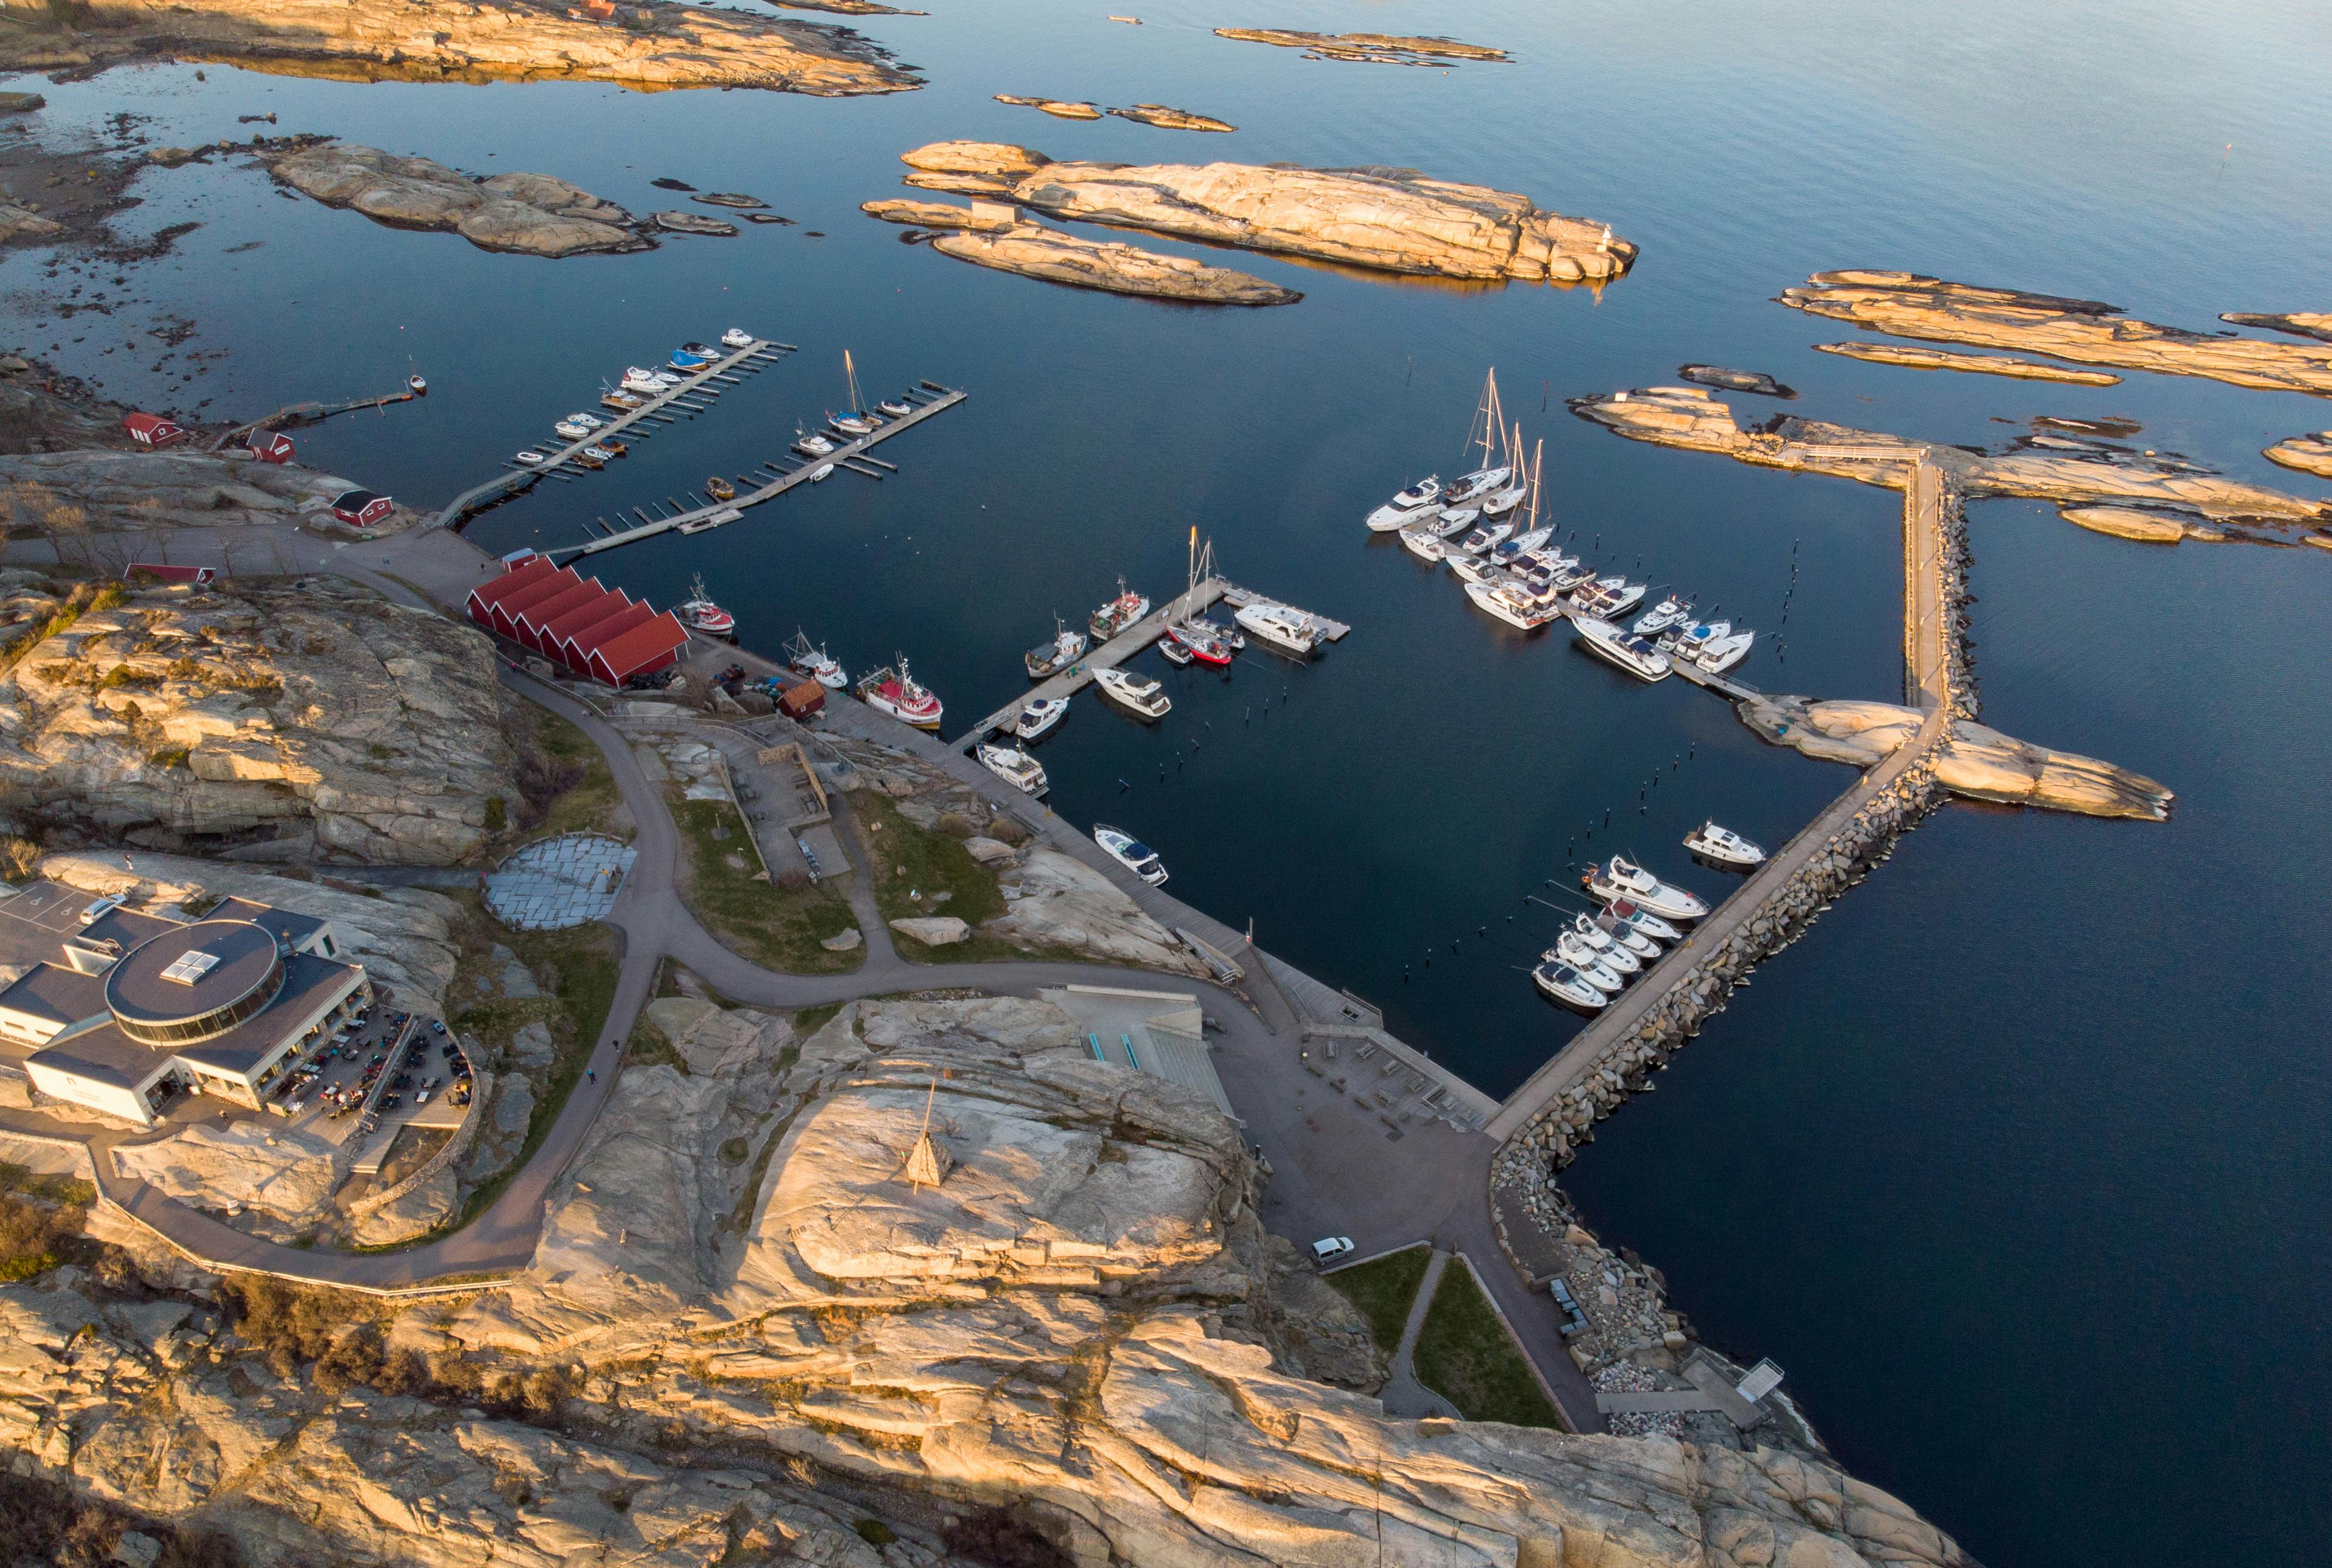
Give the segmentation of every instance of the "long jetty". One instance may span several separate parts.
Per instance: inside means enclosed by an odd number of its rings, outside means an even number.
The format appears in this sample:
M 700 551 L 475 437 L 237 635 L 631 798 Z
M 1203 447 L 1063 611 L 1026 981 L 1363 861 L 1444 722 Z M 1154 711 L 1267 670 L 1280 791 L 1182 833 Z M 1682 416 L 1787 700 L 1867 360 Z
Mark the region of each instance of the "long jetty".
M 888 418 L 873 431 L 836 447 L 831 454 L 804 460 L 790 470 L 777 471 L 773 464 L 763 464 L 778 473 L 769 483 L 726 500 L 649 521 L 577 544 L 544 551 L 553 559 L 572 558 L 597 553 L 669 531 L 694 532 L 740 519 L 743 509 L 769 501 L 800 483 L 816 482 L 824 467 L 846 468 L 879 479 L 883 475 L 856 464 L 880 463 L 863 455 L 874 445 L 965 400 L 967 393 L 926 381 L 907 395 L 914 404 L 907 415 Z
M 1950 691 L 1946 627 L 1945 487 L 1940 471 L 1917 450 L 1895 454 L 1916 462 L 1904 491 L 1906 685 L 1927 716 L 1914 738 L 1879 762 L 1741 884 L 1739 888 L 1508 1097 L 1484 1128 L 1494 1139 L 1504 1140 L 1521 1131 L 1639 1035 L 1652 1014 L 1793 885 L 1800 875 L 1828 852 L 1864 811 L 1893 788 L 1946 736 L 1956 709 Z
M 702 411 L 703 400 L 719 397 L 723 378 L 731 385 L 739 373 L 751 373 L 795 350 L 795 346 L 756 338 L 750 345 L 712 361 L 691 373 L 668 392 L 648 397 L 640 406 L 607 420 L 585 437 L 551 451 L 540 464 L 516 466 L 457 495 L 427 525 L 433 528 L 448 528 L 480 507 L 548 476 L 572 477 L 565 472 L 583 450 L 648 421 L 671 423 L 667 410 L 676 406 L 688 414 Z

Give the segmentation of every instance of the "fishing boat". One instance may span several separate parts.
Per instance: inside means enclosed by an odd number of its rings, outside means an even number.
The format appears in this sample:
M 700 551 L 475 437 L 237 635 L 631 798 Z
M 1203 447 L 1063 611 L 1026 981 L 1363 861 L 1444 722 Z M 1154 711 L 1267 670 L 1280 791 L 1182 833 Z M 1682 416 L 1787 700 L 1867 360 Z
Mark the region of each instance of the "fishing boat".
M 1365 523 L 1371 531 L 1381 532 L 1397 531 L 1416 519 L 1424 509 L 1432 506 L 1440 497 L 1442 487 L 1438 475 L 1429 475 L 1418 483 L 1400 492 L 1386 503 L 1369 514 Z
M 1741 631 L 1708 640 L 1693 661 L 1697 667 L 1709 674 L 1723 674 L 1740 663 L 1754 645 L 1755 635 L 1753 631 Z
M 1106 642 L 1126 630 L 1148 614 L 1152 606 L 1147 598 L 1128 589 L 1124 578 L 1119 577 L 1119 594 L 1093 613 L 1089 619 L 1089 630 L 1096 645 Z
M 1617 971 L 1601 962 L 1594 949 L 1579 938 L 1575 932 L 1565 932 L 1558 939 L 1554 946 L 1542 955 L 1543 961 L 1558 961 L 1568 965 L 1583 978 L 1608 994 L 1617 994 L 1627 983 Z
M 1607 903 L 1606 913 L 1645 938 L 1671 944 L 1681 941 L 1681 932 L 1665 920 L 1630 899 L 1618 899 Z
M 913 411 L 911 406 L 903 400 L 894 399 L 887 399 L 880 402 L 876 406 L 879 412 L 894 419 L 904 417 Z
M 1708 913 L 1708 904 L 1688 892 L 1663 882 L 1620 855 L 1585 873 L 1582 882 L 1588 892 L 1600 902 L 1611 903 L 1622 899 L 1667 921 L 1696 921 Z
M 1103 849 L 1150 886 L 1162 885 L 1168 879 L 1168 874 L 1156 853 L 1133 836 L 1121 829 L 1104 824 L 1096 824 L 1092 831 L 1094 840 Z
M 1729 867 L 1746 869 L 1763 864 L 1768 856 L 1762 847 L 1741 835 L 1709 820 L 1683 837 L 1683 846 L 1696 856 Z
M 935 693 L 913 679 L 905 655 L 900 655 L 895 671 L 887 666 L 861 680 L 856 693 L 868 706 L 916 728 L 937 730 L 944 709 L 941 700 Z
M 690 598 L 676 606 L 674 614 L 685 625 L 693 630 L 713 636 L 731 636 L 735 631 L 735 620 L 732 615 L 712 601 L 700 572 L 693 578 Z
M 721 339 L 722 344 L 731 349 L 744 349 L 754 346 L 756 341 L 752 335 L 740 328 L 732 328 L 724 331 Z
M 1041 797 L 1048 789 L 1048 781 L 1044 769 L 1035 759 L 1018 749 L 982 742 L 976 750 L 977 760 L 998 776 L 1031 797 Z
M 1674 595 L 1668 595 L 1658 604 L 1638 618 L 1631 629 L 1634 635 L 1649 639 L 1677 624 L 1689 621 L 1693 607 L 1689 602 L 1682 600 Z
M 569 418 L 559 421 L 554 425 L 554 433 L 570 441 L 587 439 L 594 428 Z
M 1609 622 L 1583 613 L 1573 617 L 1579 632 L 1578 643 L 1591 653 L 1649 683 L 1661 681 L 1672 672 L 1671 657 Z
M 795 638 L 783 645 L 782 650 L 787 656 L 788 667 L 798 674 L 812 679 L 831 689 L 841 689 L 848 684 L 845 670 L 820 646 L 814 646 L 804 630 L 798 628 Z
M 815 483 L 821 483 L 835 472 L 835 466 L 831 462 L 820 464 L 809 473 L 809 482 Z
M 1541 991 L 1551 999 L 1581 1010 L 1590 1012 L 1600 1011 L 1608 1002 L 1608 995 L 1570 967 L 1559 962 L 1544 962 L 1533 971 L 1534 982 Z
M 602 464 L 622 454 L 621 444 L 617 443 L 613 446 L 596 444 L 585 447 L 577 455 L 578 461 L 588 460 Z
M 1276 651 L 1299 657 L 1309 657 L 1325 639 L 1324 634 L 1313 616 L 1287 606 L 1257 600 L 1238 609 L 1234 617 L 1238 625 Z
M 1094 683 L 1102 693 L 1147 722 L 1154 722 L 1171 711 L 1171 703 L 1161 684 L 1152 678 L 1119 668 L 1104 668 L 1094 672 Z
M 802 435 L 792 444 L 793 450 L 808 457 L 821 458 L 829 454 L 836 449 L 833 442 L 821 434 L 811 433 Z
M 620 388 L 651 397 L 659 395 L 667 388 L 656 371 L 635 366 L 627 368 L 619 382 Z
M 1467 584 L 1465 591 L 1475 606 L 1499 619 L 1525 631 L 1539 629 L 1560 617 L 1560 607 L 1552 603 L 1542 604 L 1517 585 L 1508 582 L 1493 583 L 1476 582 Z
M 1024 663 L 1029 678 L 1038 680 L 1044 679 L 1066 668 L 1084 656 L 1089 644 L 1085 635 L 1067 630 L 1056 616 L 1056 635 L 1055 638 L 1024 654 Z
M 724 502 L 734 499 L 737 493 L 734 484 L 717 475 L 708 478 L 705 486 L 706 493 L 715 501 Z
M 1021 708 L 1012 726 L 1013 735 L 1025 741 L 1033 741 L 1048 732 L 1065 717 L 1070 706 L 1067 697 L 1032 697 Z

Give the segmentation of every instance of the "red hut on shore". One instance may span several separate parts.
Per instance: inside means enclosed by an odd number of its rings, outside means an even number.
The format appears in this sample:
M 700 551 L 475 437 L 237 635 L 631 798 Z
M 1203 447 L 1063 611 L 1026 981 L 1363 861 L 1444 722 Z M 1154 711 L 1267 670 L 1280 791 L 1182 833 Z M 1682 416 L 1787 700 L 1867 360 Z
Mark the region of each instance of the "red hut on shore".
M 387 495 L 360 489 L 343 492 L 331 502 L 331 511 L 338 520 L 355 526 L 368 526 L 387 519 L 393 507 L 392 498 Z
M 284 464 L 292 459 L 294 449 L 292 441 L 279 432 L 253 430 L 246 435 L 245 444 L 250 455 L 256 460 L 272 464 Z
M 158 449 L 186 439 L 188 433 L 167 417 L 137 411 L 126 416 L 124 424 L 132 439 L 143 446 Z

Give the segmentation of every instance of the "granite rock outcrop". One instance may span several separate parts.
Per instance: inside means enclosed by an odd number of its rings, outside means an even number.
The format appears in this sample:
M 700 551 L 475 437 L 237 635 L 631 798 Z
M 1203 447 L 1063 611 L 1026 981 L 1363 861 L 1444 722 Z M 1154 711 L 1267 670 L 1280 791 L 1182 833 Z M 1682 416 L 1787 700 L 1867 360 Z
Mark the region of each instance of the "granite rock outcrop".
M 1856 340 L 1812 345 L 1817 351 L 1882 364 L 1921 369 L 1939 369 L 1997 375 L 2015 378 L 2098 387 L 2119 385 L 2121 377 L 2107 372 L 2084 370 L 2012 357 L 1982 355 Z
M 980 266 L 1070 286 L 1192 303 L 1249 306 L 1284 305 L 1301 301 L 1303 294 L 1240 271 L 1209 265 L 1191 259 L 1144 250 L 1122 242 L 1095 241 L 1044 225 L 1023 222 L 1000 230 L 977 229 L 967 224 L 961 232 L 941 234 L 931 242 L 933 251 Z
M 2264 449 L 2263 455 L 2282 466 L 2332 479 L 2332 430 L 2288 437 Z
M 1370 33 L 1330 33 L 1288 29 L 1252 28 L 1216 28 L 1216 37 L 1304 50 L 1306 58 L 1359 62 L 1445 66 L 1454 62 L 1504 62 L 1511 58 L 1504 49 L 1466 43 L 1440 36 L 1399 35 Z
M 427 612 L 397 606 L 339 578 L 308 578 L 291 583 L 137 589 L 60 626 L 55 598 L 24 586 L 0 600 L 0 614 L 24 626 L 0 684 L 0 814 L 14 831 L 63 832 L 162 850 L 234 849 L 283 858 L 452 864 L 483 847 L 496 802 L 515 795 L 514 767 L 490 643 L 476 631 Z
M 1015 202 L 1053 217 L 1082 220 L 1398 273 L 1477 280 L 1603 282 L 1625 274 L 1638 250 L 1601 223 L 1539 209 L 1526 196 L 1395 168 L 1316 169 L 1229 163 L 1137 166 L 1056 160 L 1012 144 L 953 141 L 929 144 L 903 154 L 909 186 Z
M 327 141 L 268 159 L 267 167 L 282 183 L 328 206 L 354 209 L 388 226 L 455 231 L 483 249 L 557 257 L 593 252 L 634 251 L 651 247 L 630 213 L 566 181 L 543 174 L 507 173 L 478 180 L 425 158 L 402 157 L 363 146 Z

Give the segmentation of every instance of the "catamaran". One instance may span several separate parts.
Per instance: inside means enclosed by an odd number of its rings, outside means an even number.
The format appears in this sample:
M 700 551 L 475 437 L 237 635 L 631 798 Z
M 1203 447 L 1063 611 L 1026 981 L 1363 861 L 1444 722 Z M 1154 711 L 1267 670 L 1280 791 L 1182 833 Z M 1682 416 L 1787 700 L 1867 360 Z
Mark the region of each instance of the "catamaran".
M 1731 867 L 1744 869 L 1762 864 L 1768 856 L 1760 846 L 1732 830 L 1708 820 L 1684 837 L 1683 845 L 1696 855 Z
M 701 573 L 693 578 L 690 598 L 676 606 L 674 613 L 685 626 L 715 637 L 733 636 L 736 623 L 733 616 L 712 600 Z
M 1148 722 L 1155 722 L 1171 710 L 1171 703 L 1161 684 L 1155 679 L 1114 667 L 1096 670 L 1094 682 L 1103 693 Z
M 1438 502 L 1443 490 L 1438 475 L 1429 475 L 1423 480 L 1400 492 L 1384 505 L 1370 513 L 1366 521 L 1369 530 L 1379 532 L 1392 531 L 1403 527 Z
M 1590 615 L 1579 614 L 1572 617 L 1578 628 L 1580 646 L 1649 683 L 1659 681 L 1672 673 L 1672 660 L 1641 639 L 1631 636 L 1615 625 Z
M 1624 900 L 1665 920 L 1697 921 L 1710 911 L 1706 902 L 1687 891 L 1666 884 L 1623 856 L 1616 856 L 1585 874 L 1583 884 L 1589 893 L 1600 902 L 1610 903 Z
M 804 630 L 798 627 L 796 637 L 782 645 L 789 668 L 798 674 L 812 679 L 831 689 L 842 689 L 848 684 L 846 671 L 820 646 L 814 646 Z
M 888 666 L 861 680 L 856 693 L 868 706 L 916 728 L 936 730 L 941 722 L 944 707 L 936 694 L 913 679 L 904 655 L 900 655 L 895 672 Z
M 1028 651 L 1024 656 L 1024 663 L 1030 679 L 1044 679 L 1073 664 L 1085 654 L 1088 645 L 1087 637 L 1083 634 L 1067 630 L 1056 616 L 1056 634 L 1055 638 Z
M 1045 769 L 1026 752 L 1016 748 L 983 743 L 976 748 L 977 760 L 998 776 L 1031 797 L 1041 797 L 1048 790 L 1048 782 Z
M 1162 885 L 1168 879 L 1168 874 L 1156 853 L 1129 833 L 1104 824 L 1095 824 L 1092 834 L 1098 846 L 1151 886 Z
M 1148 614 L 1151 607 L 1149 599 L 1127 588 L 1124 578 L 1118 578 L 1119 594 L 1093 613 L 1089 619 L 1089 630 L 1096 644 L 1104 643 L 1123 632 Z

